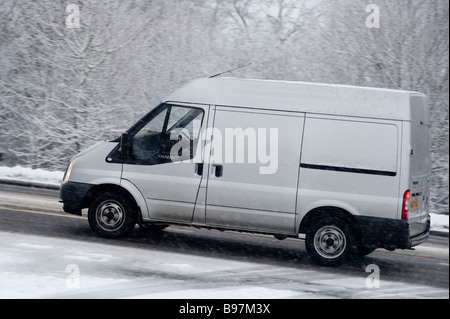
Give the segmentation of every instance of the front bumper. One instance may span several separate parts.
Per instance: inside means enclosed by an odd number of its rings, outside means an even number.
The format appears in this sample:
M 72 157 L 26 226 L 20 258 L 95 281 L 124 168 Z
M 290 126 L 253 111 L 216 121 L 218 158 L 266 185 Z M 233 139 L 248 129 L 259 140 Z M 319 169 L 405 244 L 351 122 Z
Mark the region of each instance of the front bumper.
M 67 213 L 81 216 L 82 212 L 83 204 L 87 195 L 94 185 L 90 184 L 73 182 L 62 182 L 60 189 L 60 198 L 63 204 L 63 210 Z

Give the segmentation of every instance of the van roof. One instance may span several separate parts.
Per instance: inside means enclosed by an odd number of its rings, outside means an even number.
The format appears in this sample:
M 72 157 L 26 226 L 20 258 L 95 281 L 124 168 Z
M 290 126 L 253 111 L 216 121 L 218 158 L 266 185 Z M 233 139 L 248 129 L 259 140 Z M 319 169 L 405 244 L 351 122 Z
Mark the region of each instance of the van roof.
M 199 78 L 188 83 L 168 96 L 163 102 L 176 102 L 253 108 L 324 114 L 344 115 L 360 117 L 407 120 L 411 119 L 410 98 L 411 94 L 425 96 L 416 92 L 342 85 L 287 81 L 244 79 L 221 77 L 223 78 Z

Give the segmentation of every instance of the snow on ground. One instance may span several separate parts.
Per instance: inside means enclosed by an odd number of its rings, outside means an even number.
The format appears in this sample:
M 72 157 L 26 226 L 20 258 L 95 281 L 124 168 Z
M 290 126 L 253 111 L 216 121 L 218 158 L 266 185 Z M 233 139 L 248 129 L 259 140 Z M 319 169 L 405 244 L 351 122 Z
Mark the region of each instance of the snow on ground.
M 449 230 L 449 215 L 431 213 L 431 229 L 435 231 L 447 232 L 448 234 Z
M 11 181 L 34 182 L 32 183 L 55 186 L 59 186 L 63 178 L 64 172 L 60 171 L 48 171 L 40 169 L 33 169 L 20 166 L 10 167 L 0 167 L 0 180 Z M 445 232 L 449 233 L 449 215 L 441 214 L 436 214 L 432 213 L 431 216 L 432 226 L 432 230 Z
M 417 298 L 448 299 L 448 289 L 414 283 L 398 282 L 380 278 L 379 285 L 375 290 L 367 281 L 368 272 L 363 269 L 344 274 L 325 272 L 321 269 L 288 267 L 257 263 L 244 260 L 235 260 L 154 250 L 150 247 L 133 247 L 91 242 L 81 242 L 76 240 L 38 236 L 0 231 L 0 299 L 54 299 L 58 298 L 69 299 L 225 299 L 324 299 L 347 298 L 355 299 L 378 298 L 396 298 L 406 299 Z
M 49 171 L 41 169 L 33 169 L 20 166 L 8 167 L 0 166 L 0 180 L 11 181 L 18 181 L 31 182 L 39 184 L 46 184 L 54 186 L 59 186 L 63 178 L 64 172 L 58 171 Z
M 227 281 L 219 286 L 214 280 L 199 282 L 201 276 L 221 276 L 240 271 L 244 268 L 261 267 L 256 264 L 205 257 L 154 251 L 130 247 L 106 246 L 104 244 L 84 242 L 81 248 L 80 242 L 67 239 L 35 236 L 0 232 L 0 240 L 3 244 L 0 250 L 0 299 L 35 298 L 101 298 L 105 297 L 122 298 L 166 299 L 179 298 L 230 298 L 234 299 L 249 298 L 294 298 L 299 292 L 287 289 L 261 287 L 252 285 L 237 285 Z M 364 291 L 364 277 L 358 279 L 361 287 Z

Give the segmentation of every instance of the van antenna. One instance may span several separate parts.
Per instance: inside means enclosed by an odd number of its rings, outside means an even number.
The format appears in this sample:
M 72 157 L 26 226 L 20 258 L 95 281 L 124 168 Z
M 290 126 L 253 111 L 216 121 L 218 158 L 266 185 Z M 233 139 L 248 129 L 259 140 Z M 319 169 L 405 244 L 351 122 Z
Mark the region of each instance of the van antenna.
M 227 73 L 231 72 L 238 69 L 251 65 L 253 63 L 246 63 L 248 64 L 241 65 L 229 70 L 213 75 L 208 78 L 213 78 L 224 74 Z

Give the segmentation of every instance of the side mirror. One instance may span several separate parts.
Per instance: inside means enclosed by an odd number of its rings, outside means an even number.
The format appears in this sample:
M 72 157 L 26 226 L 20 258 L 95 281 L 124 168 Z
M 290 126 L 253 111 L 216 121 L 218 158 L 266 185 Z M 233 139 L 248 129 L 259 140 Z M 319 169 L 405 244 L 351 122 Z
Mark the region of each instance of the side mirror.
M 120 140 L 119 152 L 124 156 L 128 157 L 130 153 L 131 143 L 129 133 L 126 132 L 122 134 Z

